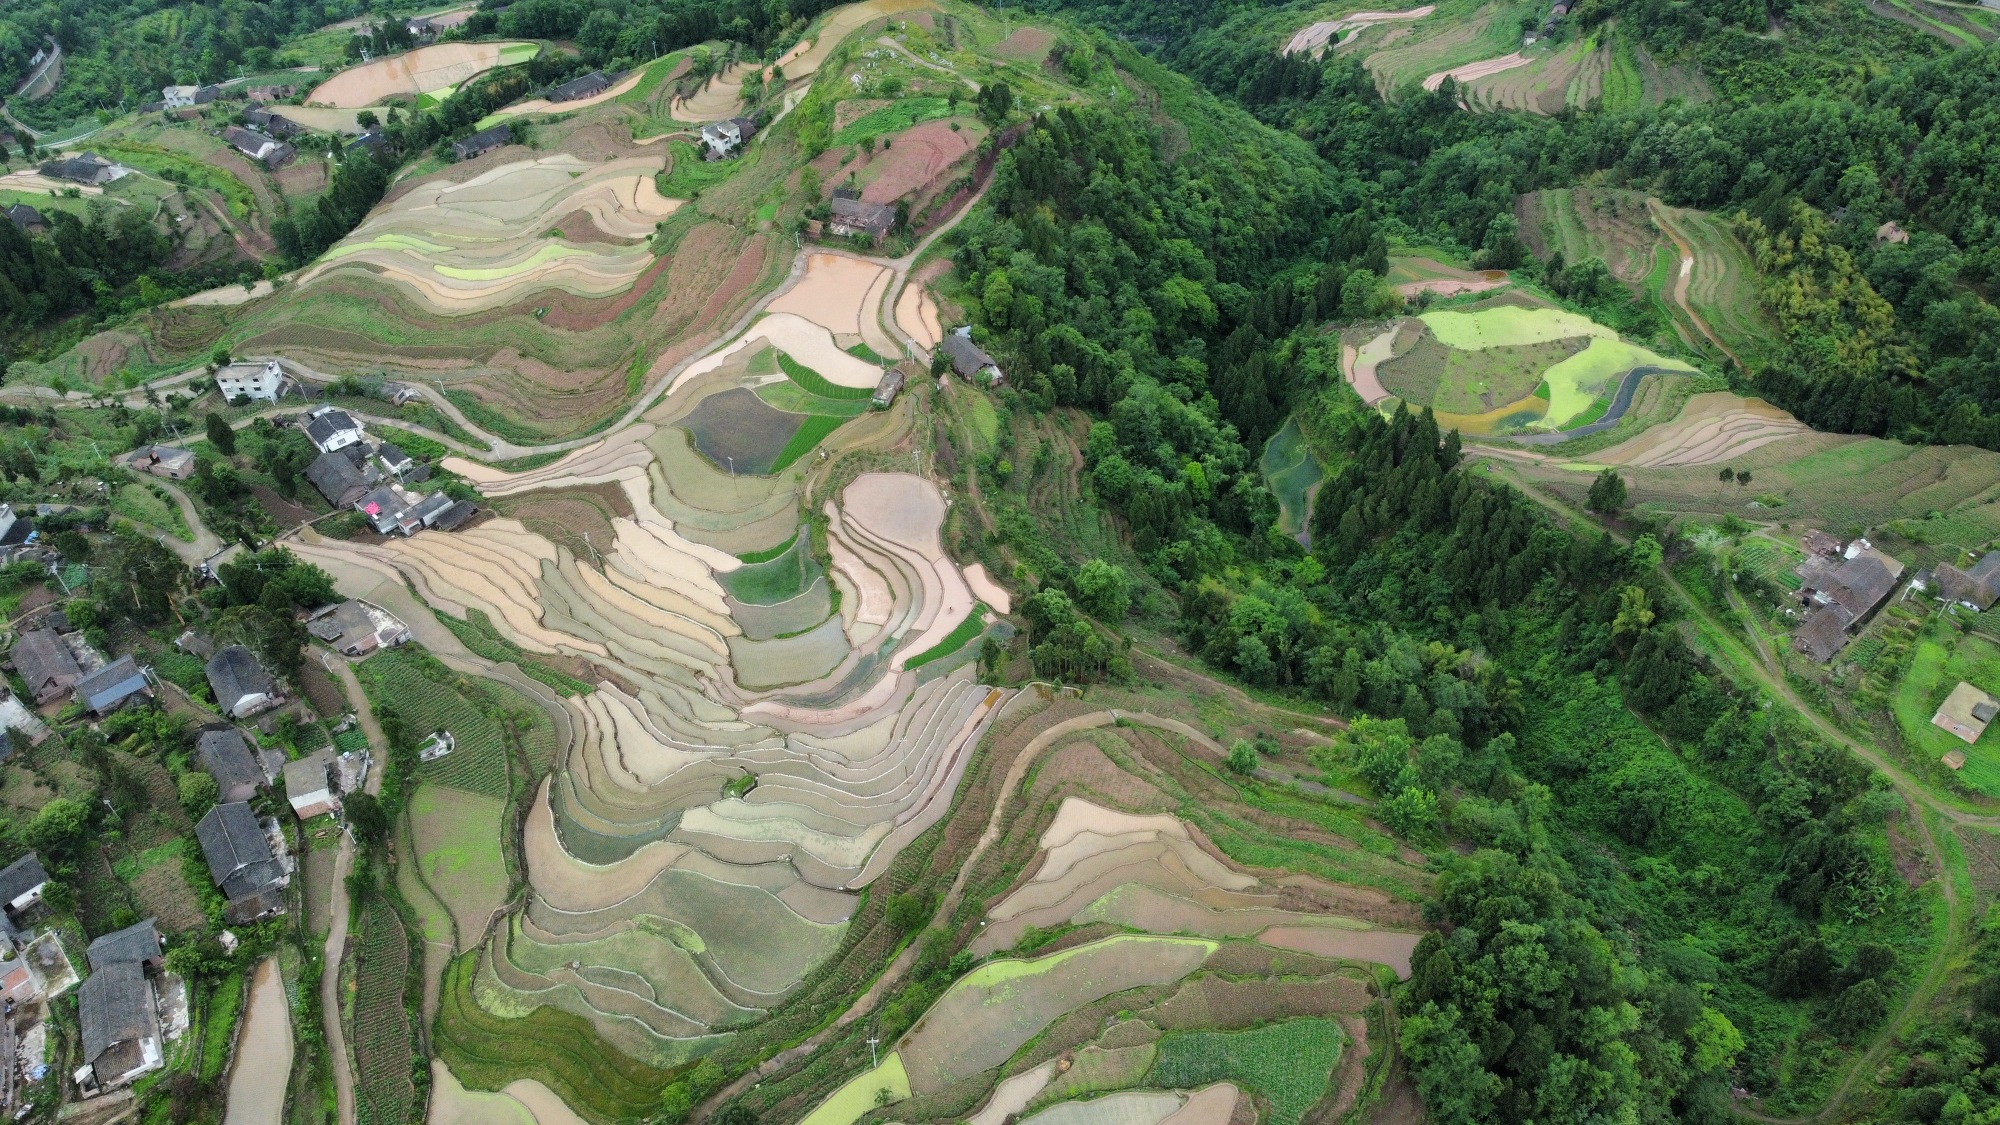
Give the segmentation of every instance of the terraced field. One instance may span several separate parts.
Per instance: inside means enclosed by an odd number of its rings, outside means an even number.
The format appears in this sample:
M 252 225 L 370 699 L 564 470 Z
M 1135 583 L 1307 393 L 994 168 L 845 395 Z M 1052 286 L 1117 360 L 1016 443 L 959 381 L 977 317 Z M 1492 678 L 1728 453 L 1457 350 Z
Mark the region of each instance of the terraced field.
M 352 1034 L 356 1066 L 356 1118 L 359 1125 L 400 1125 L 409 1119 L 416 1093 L 410 1074 L 415 1044 L 403 1001 L 412 951 L 401 922 L 386 901 L 375 897 L 363 911 L 355 967 Z

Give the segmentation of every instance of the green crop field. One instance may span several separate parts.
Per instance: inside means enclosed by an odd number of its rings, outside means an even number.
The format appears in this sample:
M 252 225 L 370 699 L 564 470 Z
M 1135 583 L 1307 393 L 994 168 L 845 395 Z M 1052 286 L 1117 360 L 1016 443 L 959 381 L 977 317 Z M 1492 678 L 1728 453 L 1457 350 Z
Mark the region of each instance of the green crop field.
M 752 563 L 719 576 L 727 592 L 738 601 L 759 605 L 770 605 L 787 600 L 803 592 L 822 575 L 821 568 L 811 555 L 809 538 L 796 535 L 783 552 L 765 560 Z
M 987 606 L 976 601 L 967 616 L 944 638 L 935 645 L 908 660 L 905 665 L 906 669 L 912 670 L 956 652 L 984 632 L 986 627 L 983 619 Z
M 833 383 L 814 370 L 799 363 L 783 352 L 775 352 L 777 363 L 788 379 L 810 394 L 822 398 L 837 400 L 867 400 L 874 394 L 874 387 L 847 387 Z
M 404 1002 L 411 950 L 402 923 L 386 901 L 375 897 L 364 910 L 354 971 L 355 985 L 351 1034 L 356 1064 L 355 1100 L 357 1125 L 404 1125 L 413 1111 L 416 1093 L 411 1075 L 413 1054 L 412 1033 Z
M 192 542 L 194 537 L 192 532 L 187 526 L 178 505 L 170 500 L 155 496 L 147 484 L 135 482 L 122 486 L 113 494 L 110 505 L 112 512 L 150 529 L 166 532 L 183 541 Z
M 409 802 L 411 831 L 417 851 L 414 858 L 424 881 L 450 913 L 458 932 L 460 948 L 475 943 L 483 933 L 490 913 L 505 900 L 510 881 L 500 844 L 506 807 L 501 800 L 434 785 L 423 785 L 416 790 Z
M 1162 1038 L 1148 1082 L 1155 1086 L 1188 1089 L 1228 1079 L 1265 1096 L 1271 1102 L 1270 1125 L 1297 1125 L 1306 1111 L 1326 1094 L 1346 1036 L 1332 1019 L 1296 1019 L 1242 1031 L 1172 1032 Z
M 525 674 L 565 696 L 585 695 L 595 690 L 593 686 L 547 665 L 497 632 L 485 612 L 471 607 L 463 621 L 447 613 L 437 613 L 439 621 L 477 655 L 497 663 L 514 663 Z
M 669 1072 L 642 1064 L 609 1047 L 584 1018 L 544 1005 L 517 1019 L 493 1014 L 480 1006 L 473 992 L 480 954 L 475 951 L 454 959 L 443 978 L 434 1042 L 439 1055 L 468 1089 L 498 1089 L 522 1076 L 539 1080 L 591 1122 L 635 1123 L 652 1117 L 659 1110 L 659 1092 L 667 1083 Z
M 809 415 L 778 455 L 771 467 L 771 473 L 780 472 L 811 452 L 823 440 L 848 420 L 841 415 Z
M 395 708 L 419 739 L 440 728 L 454 733 L 456 748 L 444 758 L 424 765 L 419 772 L 424 780 L 496 798 L 505 798 L 509 791 L 509 733 L 501 716 L 512 716 L 525 744 L 533 727 L 548 727 L 548 720 L 517 693 L 503 684 L 456 675 L 415 646 L 406 645 L 377 654 L 360 664 L 358 672 L 374 706 Z
M 1645 98 L 1644 83 L 1631 45 L 1623 35 L 1614 35 L 1611 64 L 1604 78 L 1600 106 L 1606 113 L 1626 113 L 1640 108 Z

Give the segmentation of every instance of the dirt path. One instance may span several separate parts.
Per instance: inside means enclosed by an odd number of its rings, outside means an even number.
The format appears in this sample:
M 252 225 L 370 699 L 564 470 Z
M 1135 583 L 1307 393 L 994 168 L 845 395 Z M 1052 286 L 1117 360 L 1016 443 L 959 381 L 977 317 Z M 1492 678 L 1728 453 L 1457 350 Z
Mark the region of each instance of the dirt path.
M 1934 837 L 1926 811 L 1960 825 L 1985 828 L 2000 827 L 2000 817 L 1971 814 L 1947 804 L 1894 764 L 1876 747 L 1848 735 L 1807 705 L 1785 680 L 1781 662 L 1753 624 L 1740 631 L 1748 637 L 1747 651 L 1736 630 L 1716 618 L 1665 569 L 1660 572 L 1670 590 L 1706 625 L 1717 643 L 1736 648 L 1737 662 L 1759 685 L 1795 712 L 1820 735 L 1847 749 L 1888 776 L 1906 803 L 1922 847 L 1936 867 L 1936 879 L 1945 909 L 1945 934 L 1903 1006 L 1884 1025 L 1869 1047 L 1853 1060 L 1820 1112 L 1793 1117 L 1767 1116 L 1738 1105 L 1734 1109 L 1739 1116 L 1770 1125 L 1822 1125 L 1837 1119 L 1860 1076 L 1878 1067 L 1896 1041 L 1899 1029 L 1926 1007 L 1944 983 L 1968 925 L 1960 893 Z M 1567 526 L 1574 526 L 1579 518 L 1565 506 L 1531 486 L 1520 490 L 1556 515 Z M 1749 623 L 1750 613 L 1734 589 L 1728 591 L 1732 608 Z M 1607 528 L 1621 544 L 1630 538 Z
M 341 659 L 328 662 L 345 687 L 356 716 L 358 724 L 368 740 L 375 760 L 364 783 L 364 791 L 371 795 L 379 794 L 382 772 L 381 768 L 388 751 L 388 743 L 384 733 L 372 711 L 372 707 L 350 661 Z
M 1742 361 L 1706 323 L 1688 300 L 1688 295 L 1695 258 L 1691 243 L 1674 224 L 1664 207 L 1657 199 L 1647 197 L 1647 207 L 1657 224 L 1675 245 L 1680 255 L 1679 272 L 1673 290 L 1672 297 L 1702 334 L 1735 363 L 1739 370 L 1745 369 Z
M 320 989 L 326 1047 L 332 1066 L 340 1125 L 355 1125 L 354 1085 L 341 1021 L 340 970 L 346 949 L 349 907 L 345 881 L 352 868 L 353 840 L 343 832 L 334 867 L 329 933 L 323 951 L 323 966 Z
M 170 482 L 156 480 L 147 482 L 159 485 L 172 497 L 193 537 L 192 543 L 169 537 L 163 542 L 186 563 L 194 566 L 220 553 L 225 545 L 224 541 L 204 525 L 194 502 L 181 488 Z
M 225 209 L 214 200 L 209 193 L 190 189 L 184 193 L 200 200 L 213 214 L 225 230 L 229 231 L 234 244 L 249 258 L 258 259 L 260 255 L 257 249 L 246 237 L 240 228 L 228 215 Z

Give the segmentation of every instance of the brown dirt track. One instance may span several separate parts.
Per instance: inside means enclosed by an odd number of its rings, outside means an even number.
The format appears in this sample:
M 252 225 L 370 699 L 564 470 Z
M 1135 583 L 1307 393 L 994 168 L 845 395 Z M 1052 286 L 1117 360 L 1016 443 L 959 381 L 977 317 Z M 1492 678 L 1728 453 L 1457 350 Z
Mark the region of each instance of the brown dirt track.
M 873 203 L 889 203 L 929 184 L 973 148 L 967 130 L 953 131 L 946 120 L 926 122 L 893 137 L 891 147 L 879 152 L 871 163 L 871 169 L 879 169 L 862 191 L 862 200 Z

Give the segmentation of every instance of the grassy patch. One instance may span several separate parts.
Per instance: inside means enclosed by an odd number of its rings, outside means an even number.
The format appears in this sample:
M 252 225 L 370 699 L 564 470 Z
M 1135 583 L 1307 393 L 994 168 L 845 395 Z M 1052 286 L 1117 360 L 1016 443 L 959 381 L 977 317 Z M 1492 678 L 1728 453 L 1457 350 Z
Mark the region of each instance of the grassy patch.
M 1966 763 L 1956 778 L 1974 791 L 2000 797 L 2000 734 L 1989 733 L 1970 746 L 1930 723 L 1940 703 L 1961 680 L 1990 693 L 2000 694 L 2000 647 L 1980 635 L 1957 636 L 1947 623 L 1928 627 L 1918 641 L 1908 669 L 1891 697 L 1891 708 L 1904 743 L 1920 766 L 1930 766 L 1948 751 L 1957 750 L 1966 754 Z
M 468 608 L 468 619 L 462 621 L 448 614 L 437 614 L 439 620 L 477 655 L 497 663 L 514 663 L 525 674 L 565 696 L 587 695 L 594 690 L 593 686 L 540 662 L 536 656 L 521 649 L 495 629 L 484 611 Z
M 209 995 L 203 1026 L 200 1065 L 200 1077 L 205 1081 L 212 1081 L 220 1077 L 227 1059 L 237 1020 L 244 1001 L 246 982 L 242 972 L 235 972 L 218 982 Z
M 796 596 L 810 586 L 823 573 L 810 554 L 810 542 L 807 537 L 795 535 L 780 554 L 718 576 L 731 597 L 748 604 L 773 605 Z
M 109 506 L 114 513 L 147 527 L 164 531 L 185 542 L 192 542 L 194 537 L 184 520 L 178 505 L 170 499 L 155 495 L 147 484 L 133 482 L 120 487 L 113 495 Z
M 942 97 L 920 97 L 904 98 L 867 114 L 840 130 L 832 139 L 835 145 L 859 144 L 866 139 L 903 131 L 923 122 L 949 116 L 951 111 L 948 100 Z
M 132 140 L 113 140 L 95 144 L 95 150 L 106 156 L 164 178 L 165 173 L 172 172 L 184 182 L 194 187 L 215 190 L 224 197 L 231 215 L 237 218 L 246 218 L 256 209 L 253 192 L 241 180 L 215 166 L 163 147 Z
M 727 180 L 742 164 L 742 160 L 704 161 L 699 151 L 689 143 L 676 140 L 668 143 L 671 162 L 670 170 L 656 176 L 656 185 L 661 194 L 669 198 L 690 199 L 709 188 Z
M 866 400 L 874 394 L 874 387 L 858 388 L 842 386 L 831 382 L 814 370 L 801 364 L 779 351 L 776 356 L 780 368 L 789 379 L 807 392 L 818 397 L 836 400 Z
M 374 706 L 392 708 L 408 723 L 412 732 L 420 736 L 439 729 L 452 731 L 457 747 L 448 755 L 420 769 L 422 780 L 496 798 L 505 798 L 509 794 L 508 757 L 510 739 L 518 739 L 523 746 L 548 736 L 548 720 L 533 706 L 505 684 L 458 675 L 412 644 L 373 655 L 356 669 Z
M 983 617 L 987 607 L 982 603 L 975 602 L 965 619 L 946 636 L 935 645 L 907 661 L 905 665 L 905 670 L 912 670 L 956 652 L 985 631 Z
M 1173 1088 L 1193 1088 L 1228 1079 L 1264 1095 L 1271 1102 L 1270 1125 L 1296 1125 L 1310 1107 L 1326 1094 L 1333 1070 L 1340 1057 L 1346 1036 L 1331 1019 L 1296 1019 L 1242 1031 L 1228 1032 L 1206 1031 L 1168 1033 L 1161 1041 L 1148 1083 Z

